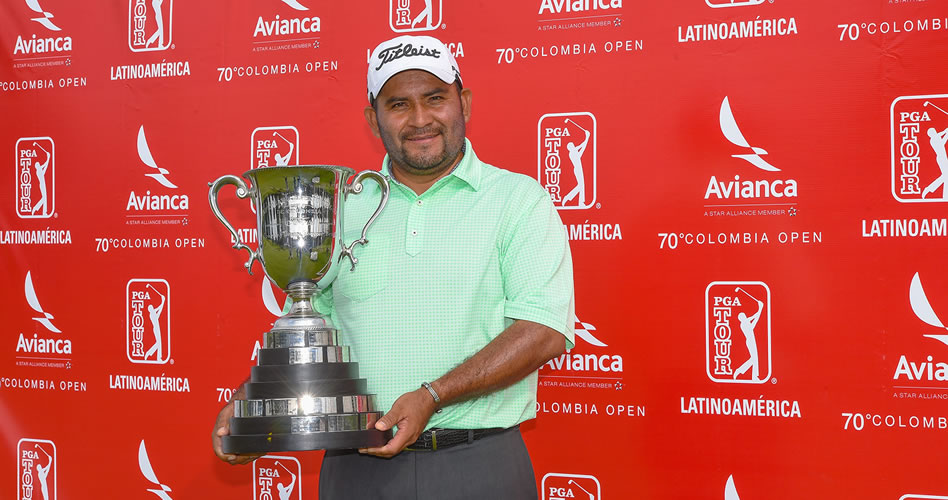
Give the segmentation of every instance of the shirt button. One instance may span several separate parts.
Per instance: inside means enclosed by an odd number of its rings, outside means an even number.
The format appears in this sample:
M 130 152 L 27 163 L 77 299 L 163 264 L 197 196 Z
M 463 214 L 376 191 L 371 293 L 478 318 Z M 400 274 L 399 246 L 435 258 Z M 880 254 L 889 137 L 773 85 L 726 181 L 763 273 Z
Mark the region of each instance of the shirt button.
M 417 236 L 418 233 L 417 230 L 412 230 L 411 232 L 412 236 Z
M 423 206 L 423 201 L 419 199 L 418 201 L 417 199 L 417 205 L 421 206 L 422 204 Z

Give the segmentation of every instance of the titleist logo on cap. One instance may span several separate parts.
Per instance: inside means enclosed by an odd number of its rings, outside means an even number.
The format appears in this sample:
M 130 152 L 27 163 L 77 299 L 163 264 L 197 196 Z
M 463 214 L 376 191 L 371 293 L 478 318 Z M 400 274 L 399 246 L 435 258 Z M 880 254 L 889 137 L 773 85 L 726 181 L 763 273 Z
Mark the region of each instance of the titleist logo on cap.
M 424 47 L 415 47 L 410 44 L 400 44 L 381 50 L 378 55 L 380 63 L 375 69 L 377 71 L 385 64 L 404 57 L 420 56 L 424 56 L 436 58 L 440 58 L 441 52 L 436 49 L 428 49 Z

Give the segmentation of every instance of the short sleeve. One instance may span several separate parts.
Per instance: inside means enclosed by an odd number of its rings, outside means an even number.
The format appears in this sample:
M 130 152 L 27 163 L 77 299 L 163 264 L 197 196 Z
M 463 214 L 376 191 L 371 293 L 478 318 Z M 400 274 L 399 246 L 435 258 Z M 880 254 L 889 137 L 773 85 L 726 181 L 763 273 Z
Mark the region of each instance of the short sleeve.
M 512 203 L 513 213 L 509 220 L 510 228 L 502 232 L 500 263 L 505 295 L 504 315 L 515 320 L 525 320 L 542 324 L 563 334 L 567 341 L 567 349 L 574 346 L 574 327 L 575 321 L 572 264 L 570 251 L 564 226 L 550 199 L 539 185 L 533 184 L 524 196 L 518 196 L 519 200 Z

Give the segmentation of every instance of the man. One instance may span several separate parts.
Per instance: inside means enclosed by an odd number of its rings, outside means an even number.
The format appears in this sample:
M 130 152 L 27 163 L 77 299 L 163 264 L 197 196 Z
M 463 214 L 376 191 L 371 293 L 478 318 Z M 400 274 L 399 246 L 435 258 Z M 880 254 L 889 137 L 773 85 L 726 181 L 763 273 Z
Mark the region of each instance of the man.
M 482 163 L 465 137 L 465 125 L 471 114 L 472 92 L 462 86 L 457 64 L 445 45 L 431 37 L 403 36 L 382 43 L 373 51 L 368 73 L 369 106 L 363 110 L 367 123 L 386 148 L 382 169 L 393 180 L 388 204 L 368 233 L 369 244 L 357 248 L 359 264 L 353 272 L 343 268 L 330 288 L 314 299 L 317 309 L 330 315 L 383 409 L 390 409 L 375 426 L 378 430 L 398 429 L 385 446 L 348 452 L 327 451 L 320 475 L 320 498 L 355 498 L 537 498 L 536 481 L 517 425 L 535 416 L 537 368 L 573 345 L 574 325 L 571 260 L 563 226 L 547 193 L 533 179 Z M 366 185 L 367 192 L 346 203 L 346 221 L 366 221 L 378 203 L 378 188 Z M 219 436 L 226 435 L 230 404 L 219 415 L 214 448 L 222 459 L 239 464 L 253 458 L 221 454 Z M 345 231 L 347 242 L 362 229 L 356 223 Z

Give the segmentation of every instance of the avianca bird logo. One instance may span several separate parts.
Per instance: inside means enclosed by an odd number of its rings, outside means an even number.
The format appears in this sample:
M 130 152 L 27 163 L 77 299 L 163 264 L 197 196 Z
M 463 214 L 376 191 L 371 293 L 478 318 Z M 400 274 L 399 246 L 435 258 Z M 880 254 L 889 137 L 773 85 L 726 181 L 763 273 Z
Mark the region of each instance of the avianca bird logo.
M 282 0 L 282 2 L 294 9 L 296 10 L 303 11 L 308 10 L 308 8 L 299 3 L 297 0 Z
M 60 31 L 61 29 L 50 21 L 50 19 L 55 16 L 51 13 L 44 10 L 39 4 L 39 0 L 26 0 L 27 6 L 32 10 L 43 15 L 41 17 L 31 18 L 31 20 L 35 21 L 52 31 Z
M 920 320 L 932 326 L 948 330 L 943 323 L 938 317 L 931 306 L 920 281 L 919 274 L 915 272 L 910 287 L 910 303 L 913 311 Z M 940 341 L 948 346 L 948 334 L 927 334 L 923 336 Z
M 148 489 L 147 491 L 154 493 L 160 500 L 173 500 L 168 492 L 172 491 L 170 487 L 164 484 L 160 483 L 155 474 L 152 467 L 146 450 L 144 441 L 142 439 L 139 449 L 138 457 L 140 469 L 144 477 L 159 487 L 156 489 Z
M 736 489 L 733 478 L 733 475 L 729 475 L 726 485 L 725 490 L 725 500 L 741 500 Z
M 751 146 L 745 138 L 737 125 L 730 107 L 728 98 L 726 95 L 722 102 L 719 115 L 720 128 L 725 137 L 732 143 L 738 146 L 751 149 L 754 153 L 731 155 L 734 157 L 743 159 L 760 169 L 767 171 L 776 172 L 781 170 L 767 162 L 760 156 L 768 154 L 766 150 L 758 147 Z
M 50 320 L 54 319 L 53 315 L 44 311 L 37 298 L 31 276 L 31 272 L 28 270 L 25 281 L 25 295 L 28 303 L 36 312 L 41 314 L 43 316 L 31 318 L 44 326 L 49 330 L 55 333 L 62 333 L 59 329 L 52 324 Z
M 606 347 L 607 345 L 595 337 L 591 332 L 596 330 L 596 326 L 579 320 L 578 317 L 575 317 L 576 326 L 574 327 L 575 335 L 581 338 L 588 343 L 598 347 Z
M 177 186 L 167 179 L 165 176 L 170 173 L 166 168 L 158 167 L 150 151 L 145 135 L 143 125 L 138 132 L 137 145 L 138 153 L 141 160 L 144 164 L 158 171 L 158 173 L 149 173 L 144 175 L 153 178 L 162 185 L 168 188 L 177 189 Z

